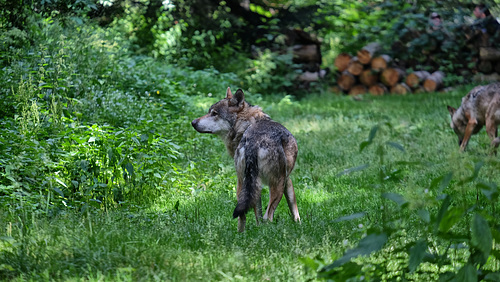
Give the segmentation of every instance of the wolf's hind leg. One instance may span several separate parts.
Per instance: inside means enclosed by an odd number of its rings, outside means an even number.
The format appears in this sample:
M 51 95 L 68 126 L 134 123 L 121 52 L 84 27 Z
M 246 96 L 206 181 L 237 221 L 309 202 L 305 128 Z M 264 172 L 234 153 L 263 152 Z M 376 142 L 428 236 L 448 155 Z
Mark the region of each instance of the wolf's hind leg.
M 286 201 L 287 199 L 288 206 L 293 217 L 293 220 L 297 222 L 297 221 L 300 222 L 300 218 L 299 213 L 293 186 L 292 182 L 290 178 L 288 178 L 286 184 L 285 195 Z
M 269 190 L 270 194 L 269 201 L 266 212 L 264 215 L 264 220 L 268 220 L 272 222 L 274 213 L 283 195 L 284 189 L 284 180 L 285 179 L 281 178 L 269 182 Z
M 243 232 L 245 231 L 246 219 L 246 215 L 243 214 L 238 217 L 238 232 Z
M 491 150 L 492 148 L 491 154 L 495 154 L 496 156 L 496 150 L 500 143 L 500 138 L 498 137 L 498 133 L 496 121 L 494 117 L 493 117 L 486 120 L 486 130 L 489 137 L 492 141 L 491 142 Z

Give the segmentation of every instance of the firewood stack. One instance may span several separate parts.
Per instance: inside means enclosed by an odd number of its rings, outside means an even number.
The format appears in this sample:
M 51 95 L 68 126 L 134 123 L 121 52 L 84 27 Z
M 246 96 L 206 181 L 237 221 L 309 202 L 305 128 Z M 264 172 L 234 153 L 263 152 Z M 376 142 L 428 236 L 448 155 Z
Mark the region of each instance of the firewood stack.
M 385 54 L 381 54 L 381 45 L 377 43 L 370 43 L 357 52 L 355 56 L 345 53 L 339 54 L 334 61 L 334 65 L 337 69 L 339 75 L 337 79 L 337 85 L 343 93 L 351 95 L 356 95 L 369 93 L 373 95 L 383 95 L 387 94 L 404 95 L 412 93 L 427 92 L 434 92 L 440 90 L 443 86 L 444 73 L 440 71 L 432 73 L 425 71 L 416 71 L 408 73 L 403 69 L 392 64 L 392 58 Z
M 286 43 L 293 55 L 293 63 L 299 65 L 302 72 L 297 78 L 298 82 L 306 86 L 311 82 L 318 81 L 325 76 L 325 71 L 320 69 L 322 59 L 320 47 L 321 43 L 315 36 L 300 29 L 289 29 L 285 31 L 286 39 Z
M 472 60 L 478 63 L 472 68 L 472 72 L 482 76 L 486 76 L 491 75 L 497 78 L 500 74 L 500 25 L 495 18 L 490 16 L 469 27 L 465 28 L 466 45 L 470 49 L 472 54 L 476 54 Z

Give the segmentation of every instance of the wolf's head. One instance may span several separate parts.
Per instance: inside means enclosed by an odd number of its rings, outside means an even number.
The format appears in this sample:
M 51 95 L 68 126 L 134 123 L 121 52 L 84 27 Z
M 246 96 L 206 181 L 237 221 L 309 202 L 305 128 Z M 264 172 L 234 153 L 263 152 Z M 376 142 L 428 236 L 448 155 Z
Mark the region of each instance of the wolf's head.
M 458 140 L 459 146 L 461 145 L 464 137 L 466 128 L 467 126 L 467 122 L 466 118 L 463 114 L 461 108 L 457 109 L 454 108 L 450 106 L 447 106 L 449 112 L 451 117 L 451 120 L 450 125 L 458 137 Z
M 237 117 L 237 113 L 241 111 L 245 106 L 244 94 L 242 90 L 239 88 L 233 96 L 232 92 L 228 86 L 226 93 L 226 98 L 219 101 L 211 106 L 207 114 L 192 121 L 192 125 L 198 132 L 216 134 L 221 136 L 227 134 L 235 124 Z

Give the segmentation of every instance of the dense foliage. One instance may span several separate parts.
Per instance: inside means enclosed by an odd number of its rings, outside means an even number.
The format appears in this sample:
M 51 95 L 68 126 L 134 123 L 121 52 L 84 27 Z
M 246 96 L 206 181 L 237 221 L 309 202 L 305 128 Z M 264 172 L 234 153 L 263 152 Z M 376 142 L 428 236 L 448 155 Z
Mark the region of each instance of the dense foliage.
M 282 30 L 298 26 L 323 38 L 323 67 L 330 68 L 335 54 L 378 40 L 389 44 L 426 24 L 428 12 L 437 9 L 460 27 L 470 6 L 461 1 L 254 1 L 244 10 L 238 1 L 83 0 L 10 1 L 0 0 L 0 235 L 0 279 L 39 280 L 104 280 L 108 279 L 141 280 L 215 280 L 247 278 L 251 280 L 332 279 L 415 279 L 497 280 L 500 270 L 497 157 L 488 157 L 487 137 L 478 135 L 469 153 L 459 155 L 447 122 L 445 104 L 457 105 L 466 88 L 442 95 L 366 98 L 362 101 L 332 96 L 319 84 L 303 90 L 310 95 L 299 101 L 283 92 L 295 90 L 294 79 L 300 70 L 285 46 Z M 249 101 L 262 107 L 291 130 L 299 141 L 300 153 L 293 179 L 297 187 L 302 225 L 291 223 L 282 204 L 274 223 L 250 227 L 248 233 L 236 236 L 230 213 L 235 200 L 234 168 L 220 140 L 194 132 L 189 122 L 204 113 L 228 86 L 243 88 Z M 463 62 L 453 64 L 462 45 L 448 45 L 438 58 L 444 68 L 461 70 Z M 421 49 L 427 47 L 431 37 L 405 41 L 409 61 L 420 63 Z

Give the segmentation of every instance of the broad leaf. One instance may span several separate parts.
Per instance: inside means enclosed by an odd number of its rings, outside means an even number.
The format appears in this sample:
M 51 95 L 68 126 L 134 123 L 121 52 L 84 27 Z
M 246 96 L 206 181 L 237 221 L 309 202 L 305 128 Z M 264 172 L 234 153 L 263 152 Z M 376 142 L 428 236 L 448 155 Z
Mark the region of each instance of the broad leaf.
M 405 152 L 405 151 L 404 147 L 400 144 L 399 143 L 391 142 L 390 141 L 385 143 L 390 146 L 403 152 Z
M 350 261 L 351 259 L 359 256 L 368 255 L 374 252 L 380 250 L 386 243 L 389 237 L 384 233 L 379 234 L 372 234 L 368 235 L 361 240 L 356 248 L 348 250 L 344 255 L 344 256 L 324 268 L 327 271 L 334 268 L 339 267 Z
M 442 222 L 443 217 L 447 211 L 451 201 L 450 197 L 447 194 L 440 209 L 437 215 L 434 227 L 434 231 L 436 234 L 440 226 L 441 220 Z
M 448 232 L 459 220 L 463 218 L 464 213 L 463 209 L 456 207 L 452 207 L 452 208 L 446 211 L 439 225 L 439 230 L 444 233 Z
M 473 245 L 483 253 L 486 258 L 488 257 L 491 251 L 493 242 L 492 235 L 490 228 L 487 221 L 480 215 L 476 213 L 472 219 L 471 234 L 471 241 Z
M 477 282 L 478 280 L 477 272 L 475 266 L 469 263 L 468 263 L 462 267 L 459 271 L 456 276 L 456 281 L 467 282 Z
M 394 201 L 400 207 L 407 203 L 407 202 L 402 195 L 395 193 L 383 193 L 382 196 L 383 197 L 390 200 Z
M 423 260 L 426 254 L 427 246 L 427 242 L 421 238 L 410 250 L 409 268 L 410 272 L 414 272 Z
M 438 192 L 439 193 L 440 193 L 448 186 L 452 179 L 453 174 L 454 173 L 450 172 L 446 174 L 433 179 L 431 182 L 430 189 L 433 190 L 437 188 Z
M 498 200 L 499 194 L 497 186 L 495 183 L 490 183 L 482 182 L 482 181 L 477 184 L 477 188 L 480 189 L 484 196 L 490 201 L 494 201 Z
M 429 211 L 423 209 L 419 209 L 418 211 L 417 209 L 417 213 L 420 218 L 421 219 L 426 223 L 430 223 L 430 215 Z

